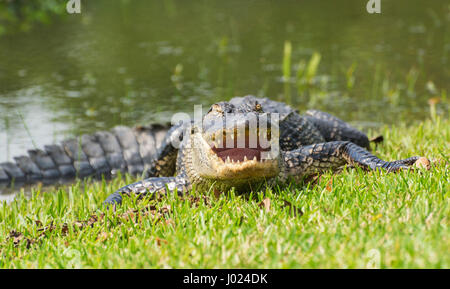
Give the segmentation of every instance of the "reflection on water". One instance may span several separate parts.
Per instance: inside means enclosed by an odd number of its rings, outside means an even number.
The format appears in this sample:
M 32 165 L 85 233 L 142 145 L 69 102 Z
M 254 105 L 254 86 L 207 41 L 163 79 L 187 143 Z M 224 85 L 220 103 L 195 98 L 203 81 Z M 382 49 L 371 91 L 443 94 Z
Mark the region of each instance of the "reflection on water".
M 16 191 L 4 189 L 5 188 L 0 187 L 0 204 L 4 203 L 5 201 L 7 205 L 8 204 L 15 200 L 18 196 L 18 192 Z M 31 197 L 31 194 L 29 190 L 23 192 L 27 198 Z
M 237 95 L 252 94 L 283 100 L 289 95 L 293 105 L 301 110 L 311 107 L 331 112 L 346 120 L 365 128 L 375 127 L 401 120 L 421 120 L 429 115 L 427 100 L 432 97 L 441 97 L 438 113 L 447 113 L 448 101 L 445 97 L 449 90 L 450 8 L 446 1 L 383 1 L 382 15 L 370 15 L 365 10 L 365 1 L 313 1 L 230 0 L 226 1 L 116 1 L 98 0 L 88 2 L 81 15 L 71 15 L 47 25 L 38 25 L 29 32 L 5 35 L 0 38 L 0 162 L 31 149 L 72 135 L 110 128 L 119 124 L 131 125 L 170 120 L 171 114 L 180 111 L 192 112 L 194 104 L 208 104 Z M 307 87 L 298 87 L 296 77 L 315 51 L 321 55 L 317 74 Z M 292 44 L 290 79 L 283 79 L 283 49 L 286 40 Z

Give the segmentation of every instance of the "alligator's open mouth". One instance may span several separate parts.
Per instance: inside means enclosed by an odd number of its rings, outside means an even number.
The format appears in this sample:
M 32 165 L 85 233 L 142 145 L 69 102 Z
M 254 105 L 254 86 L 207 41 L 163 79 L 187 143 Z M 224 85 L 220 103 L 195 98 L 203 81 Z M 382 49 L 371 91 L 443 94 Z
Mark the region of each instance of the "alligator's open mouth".
M 209 141 L 212 151 L 225 162 L 230 163 L 237 163 L 249 161 L 266 161 L 268 154 L 266 153 L 271 151 L 271 145 L 270 141 L 271 137 L 271 133 L 270 129 L 265 130 L 262 133 L 258 128 L 252 133 L 248 127 L 244 130 L 240 131 L 237 129 L 227 131 L 223 131 L 220 137 L 213 135 L 209 137 Z
M 194 139 L 194 149 L 197 153 L 195 159 L 197 173 L 202 177 L 219 181 L 219 180 L 232 183 L 234 185 L 238 185 L 241 183 L 247 183 L 251 180 L 263 180 L 264 178 L 275 177 L 278 173 L 278 151 L 274 149 L 277 144 L 275 139 L 272 139 L 270 129 L 265 130 L 263 134 L 256 128 L 252 133 L 248 128 L 241 131 L 237 129 L 225 130 L 219 130 L 213 134 L 203 133 L 199 133 Z
M 212 149 L 214 153 L 218 156 L 225 162 L 230 162 L 235 163 L 242 162 L 250 160 L 255 160 L 260 161 L 261 159 L 261 155 L 263 151 L 258 149 L 242 148 L 217 148 L 213 147 Z

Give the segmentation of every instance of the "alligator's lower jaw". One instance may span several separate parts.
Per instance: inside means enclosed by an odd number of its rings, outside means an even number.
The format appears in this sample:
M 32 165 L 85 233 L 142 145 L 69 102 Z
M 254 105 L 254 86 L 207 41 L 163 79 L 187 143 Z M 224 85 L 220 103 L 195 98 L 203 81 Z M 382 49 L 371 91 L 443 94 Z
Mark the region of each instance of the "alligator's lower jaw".
M 259 180 L 267 178 L 271 178 L 277 175 L 279 170 L 278 163 L 278 159 L 267 159 L 259 160 L 260 155 L 252 157 L 254 159 L 248 159 L 250 156 L 245 149 L 232 149 L 240 151 L 232 151 L 228 153 L 224 162 L 222 156 L 211 163 L 214 170 L 214 174 L 206 176 L 204 176 L 210 179 L 221 180 L 230 180 L 235 183 L 246 182 L 250 182 L 253 180 Z

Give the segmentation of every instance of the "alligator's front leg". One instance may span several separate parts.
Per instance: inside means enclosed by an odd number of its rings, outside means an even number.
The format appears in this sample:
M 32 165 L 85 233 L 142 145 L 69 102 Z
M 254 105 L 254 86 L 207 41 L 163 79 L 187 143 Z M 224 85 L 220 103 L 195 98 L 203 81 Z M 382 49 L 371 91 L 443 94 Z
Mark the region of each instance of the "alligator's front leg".
M 148 194 L 157 193 L 167 193 L 167 191 L 173 191 L 175 190 L 179 193 L 186 192 L 190 187 L 190 183 L 185 176 L 179 176 L 175 177 L 154 177 L 143 180 L 123 187 L 118 190 L 109 196 L 104 202 L 106 204 L 121 204 L 123 195 L 138 194 L 136 195 L 144 196 Z
M 335 141 L 331 142 L 321 143 L 303 147 L 299 149 L 283 153 L 283 158 L 286 177 L 293 177 L 298 179 L 331 169 L 336 169 L 346 164 L 359 166 L 365 169 L 371 170 L 375 170 L 379 168 L 389 171 L 396 171 L 401 169 L 405 169 L 414 164 L 420 157 L 412 157 L 407 159 L 389 162 L 378 158 L 363 148 L 351 142 L 345 141 Z
M 157 152 L 154 162 L 146 172 L 146 177 L 156 177 L 173 176 L 176 171 L 176 166 L 178 150 L 178 147 L 173 145 L 177 144 L 182 141 L 183 132 L 185 128 L 181 122 L 180 124 L 173 126 L 167 133 L 160 146 L 160 148 Z

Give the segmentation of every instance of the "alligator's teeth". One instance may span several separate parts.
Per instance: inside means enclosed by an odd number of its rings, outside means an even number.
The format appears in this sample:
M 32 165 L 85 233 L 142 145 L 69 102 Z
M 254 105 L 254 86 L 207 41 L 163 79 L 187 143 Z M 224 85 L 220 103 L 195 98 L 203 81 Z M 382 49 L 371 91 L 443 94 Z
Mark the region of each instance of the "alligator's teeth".
M 244 162 L 246 162 L 248 160 L 246 156 L 244 156 Z
M 257 157 L 255 156 L 254 155 L 253 161 L 257 161 Z
M 228 163 L 232 162 L 231 161 L 229 156 L 227 156 L 226 161 Z

